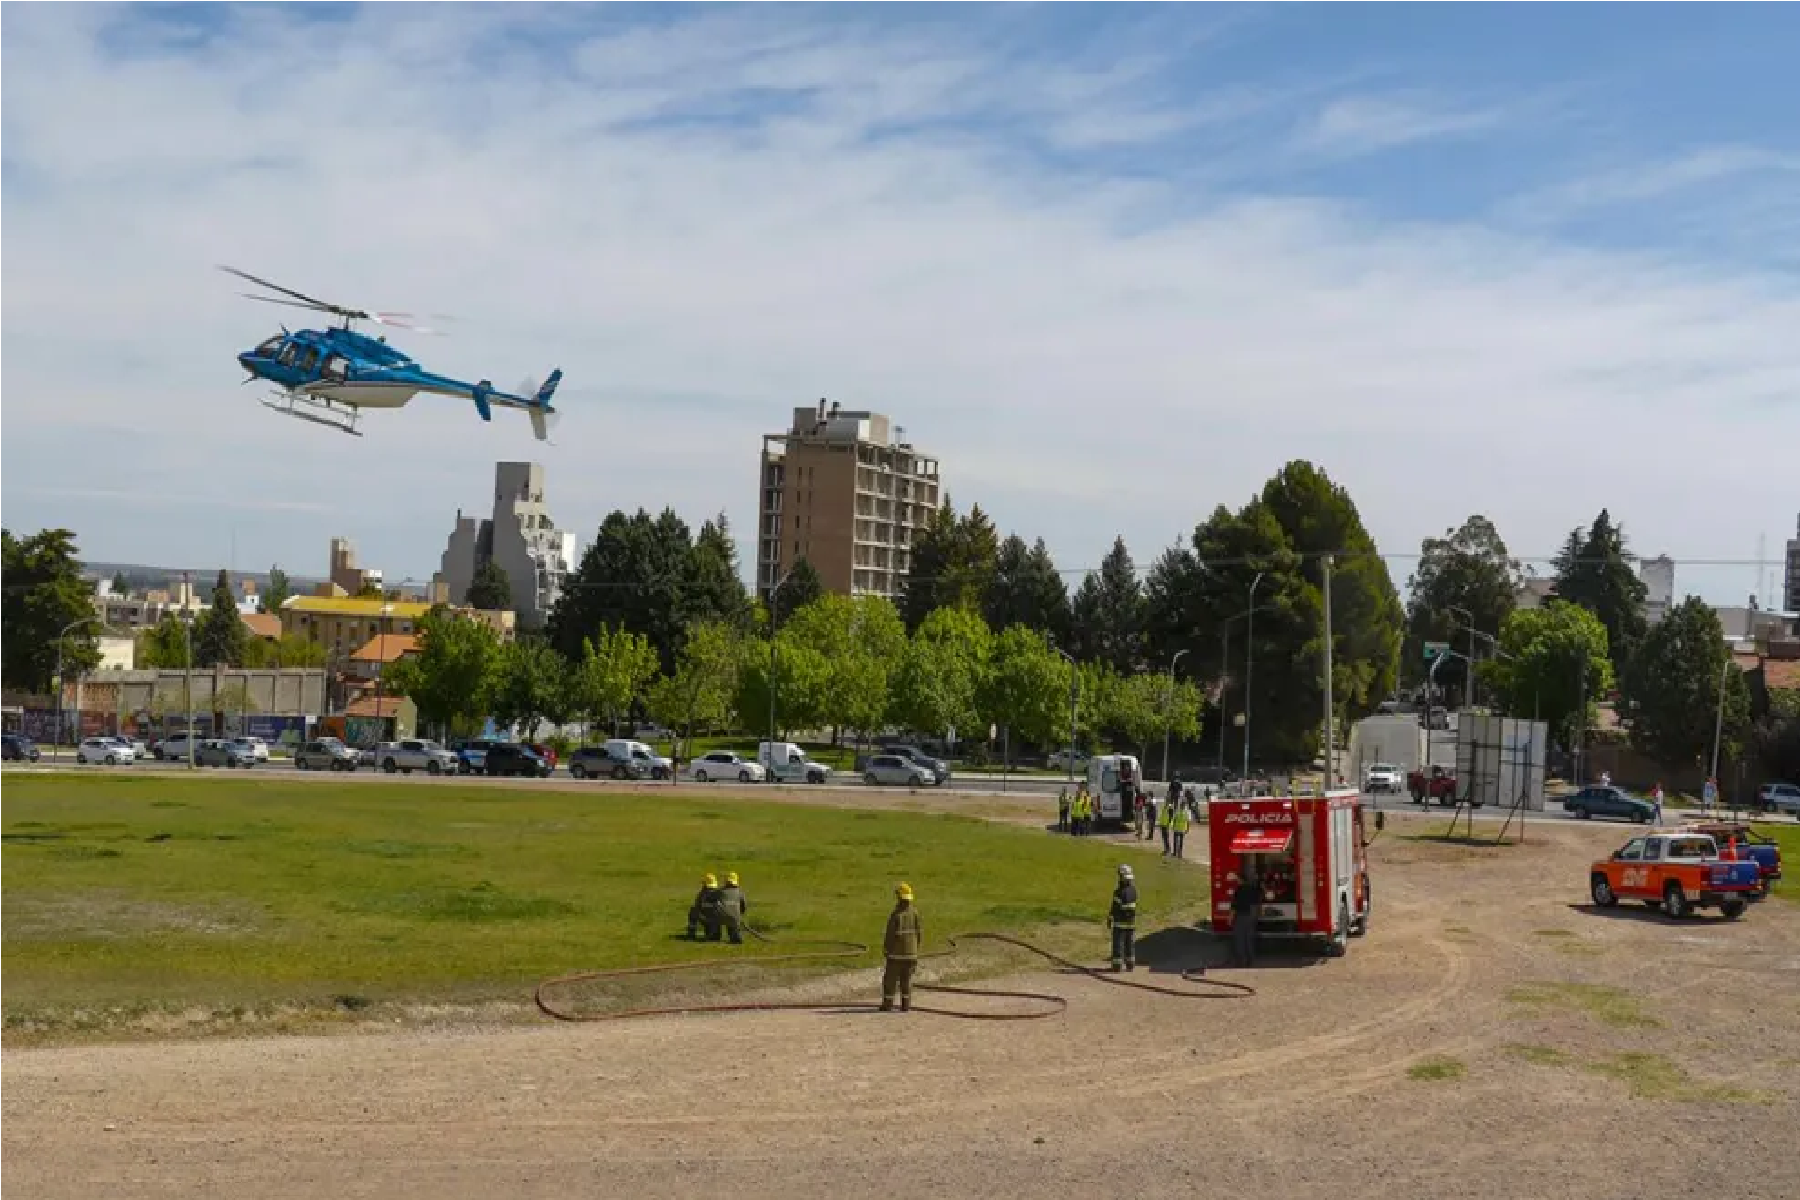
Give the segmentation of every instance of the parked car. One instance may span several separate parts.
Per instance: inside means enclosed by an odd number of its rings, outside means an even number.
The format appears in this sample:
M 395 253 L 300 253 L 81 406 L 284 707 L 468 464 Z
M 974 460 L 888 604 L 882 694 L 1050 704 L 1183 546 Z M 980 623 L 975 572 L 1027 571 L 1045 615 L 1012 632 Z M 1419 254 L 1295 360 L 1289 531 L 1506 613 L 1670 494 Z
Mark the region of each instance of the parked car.
M 1377 763 L 1370 766 L 1365 772 L 1362 790 L 1366 793 L 1399 793 L 1405 785 L 1405 778 L 1399 767 L 1393 764 Z
M 458 772 L 464 774 L 480 774 L 484 771 L 486 751 L 497 742 L 492 739 L 468 739 L 458 743 L 452 748 L 459 761 Z
M 634 726 L 633 733 L 636 738 L 661 741 L 673 739 L 673 732 L 657 723 L 646 723 Z
M 714 751 L 694 760 L 690 767 L 690 774 L 696 782 L 705 783 L 710 781 L 734 779 L 744 783 L 765 781 L 768 772 L 762 765 L 752 761 L 737 753 L 728 751 Z
M 674 765 L 671 759 L 658 755 L 645 743 L 630 739 L 610 739 L 604 744 L 610 756 L 617 758 L 628 758 L 640 763 L 649 777 L 658 780 L 667 780 L 673 776 Z
M 1717 906 L 1728 920 L 1742 916 L 1751 898 L 1761 887 L 1759 867 L 1754 861 L 1721 861 L 1716 843 L 1710 836 L 1686 833 L 1669 833 L 1633 838 L 1606 860 L 1595 863 L 1590 867 L 1590 892 L 1596 906 L 1611 907 L 1622 899 L 1637 899 L 1651 907 L 1661 907 L 1670 918 L 1681 918 L 1696 908 Z
M 604 745 L 579 747 L 572 752 L 569 762 L 569 772 L 576 779 L 595 778 L 611 778 L 621 780 L 632 780 L 644 778 L 646 771 L 644 764 L 630 757 L 614 757 Z
M 0 758 L 10 761 L 25 761 L 36 762 L 40 760 L 41 752 L 34 742 L 20 734 L 8 733 L 4 734 L 3 747 L 0 751 Z
M 546 743 L 525 743 L 528 747 L 548 763 L 553 773 L 559 763 L 559 757 L 554 747 Z
M 220 739 L 208 739 L 199 743 L 195 752 L 195 764 L 202 767 L 210 766 L 226 768 L 252 768 L 257 761 L 253 750 L 234 740 Z
M 410 774 L 413 770 L 423 770 L 433 775 L 457 772 L 459 763 L 457 755 L 434 741 L 423 739 L 406 739 L 398 742 L 384 743 L 379 749 L 380 769 L 388 773 L 401 772 Z
M 248 752 L 259 763 L 267 763 L 270 758 L 270 749 L 266 740 L 260 737 L 250 736 L 241 736 L 230 739 L 232 742 Z
M 189 756 L 189 741 L 194 741 L 196 749 L 201 735 L 183 732 L 170 735 L 158 744 L 155 749 L 155 755 L 159 760 L 168 761 L 186 760 Z
M 490 776 L 512 776 L 547 777 L 550 773 L 550 765 L 527 746 L 514 743 L 495 742 L 487 747 L 484 758 L 483 773 Z
M 136 758 L 140 759 L 149 758 L 149 748 L 147 742 L 135 736 L 121 735 L 112 739 L 121 744 L 128 746 L 132 749 Z
M 935 777 L 924 768 L 906 758 L 896 755 L 885 754 L 872 756 L 866 765 L 863 776 L 865 783 L 869 785 L 897 785 L 914 787 L 931 786 L 935 784 Z
M 89 737 L 78 745 L 77 758 L 78 763 L 103 763 L 107 765 L 131 764 L 135 759 L 135 753 L 130 746 L 110 737 Z
M 310 770 L 355 771 L 359 764 L 359 753 L 333 736 L 305 742 L 295 754 L 294 763 L 299 770 Z
M 1429 771 L 1413 770 L 1407 774 L 1407 789 L 1414 803 L 1427 804 L 1434 800 L 1442 806 L 1449 806 L 1456 801 L 1456 779 L 1454 773 L 1441 765 L 1433 765 Z
M 1654 805 L 1645 800 L 1631 796 L 1619 787 L 1611 785 L 1590 785 L 1564 798 L 1563 803 L 1566 811 L 1583 819 L 1599 816 L 1623 818 L 1638 823 L 1649 824 L 1654 818 L 1655 810 Z
M 947 762 L 927 754 L 917 747 L 907 744 L 891 744 L 883 747 L 883 753 L 906 759 L 932 775 L 934 784 L 941 786 L 951 778 L 951 769 Z
M 1072 769 L 1077 773 L 1085 772 L 1090 755 L 1077 751 L 1072 757 L 1067 748 L 1051 753 L 1046 760 L 1047 769 L 1058 771 L 1066 771 Z
M 1759 809 L 1766 812 L 1780 812 L 1800 817 L 1800 786 L 1787 783 L 1772 782 L 1763 784 L 1757 795 L 1757 804 Z

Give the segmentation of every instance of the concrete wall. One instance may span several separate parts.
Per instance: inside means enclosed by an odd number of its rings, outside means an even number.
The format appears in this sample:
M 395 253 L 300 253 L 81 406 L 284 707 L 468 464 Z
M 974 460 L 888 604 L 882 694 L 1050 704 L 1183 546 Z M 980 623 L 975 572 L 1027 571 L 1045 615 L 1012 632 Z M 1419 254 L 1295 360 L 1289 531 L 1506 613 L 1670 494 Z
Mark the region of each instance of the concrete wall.
M 234 693 L 241 684 L 250 699 L 249 712 L 276 715 L 318 714 L 325 711 L 325 671 L 316 669 L 286 668 L 271 669 L 199 668 L 191 676 L 192 703 L 197 711 L 211 711 L 215 695 L 226 690 Z M 87 712 L 110 713 L 127 717 L 152 709 L 159 696 L 164 706 L 185 706 L 184 674 L 181 670 L 113 671 L 84 678 L 78 687 L 73 679 L 64 689 L 64 705 Z

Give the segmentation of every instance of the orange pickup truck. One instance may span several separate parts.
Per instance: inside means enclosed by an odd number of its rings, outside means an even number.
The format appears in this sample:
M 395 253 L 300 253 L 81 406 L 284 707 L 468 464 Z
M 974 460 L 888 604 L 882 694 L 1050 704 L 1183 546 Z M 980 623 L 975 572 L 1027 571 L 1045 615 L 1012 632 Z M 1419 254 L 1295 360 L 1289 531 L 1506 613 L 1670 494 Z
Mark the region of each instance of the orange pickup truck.
M 1681 918 L 1696 908 L 1717 907 L 1728 920 L 1743 915 L 1751 897 L 1761 889 L 1760 869 L 1755 862 L 1721 860 L 1716 840 L 1707 835 L 1678 831 L 1660 831 L 1631 839 L 1609 858 L 1593 864 L 1590 871 L 1590 892 L 1596 905 L 1609 908 L 1622 899 L 1640 900 L 1651 907 L 1661 907 L 1669 917 Z

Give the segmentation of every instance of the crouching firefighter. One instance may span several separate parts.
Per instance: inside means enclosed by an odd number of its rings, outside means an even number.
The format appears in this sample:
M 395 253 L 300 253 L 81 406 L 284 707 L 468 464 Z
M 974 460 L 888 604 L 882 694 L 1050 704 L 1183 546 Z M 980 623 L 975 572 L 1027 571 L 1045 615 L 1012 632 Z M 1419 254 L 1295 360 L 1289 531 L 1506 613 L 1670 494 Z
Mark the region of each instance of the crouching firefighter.
M 1112 897 L 1108 923 L 1112 938 L 1111 967 L 1114 971 L 1135 969 L 1135 928 L 1138 898 L 1132 867 L 1121 864 L 1118 868 L 1118 882 Z
M 732 944 L 741 944 L 744 919 L 747 908 L 747 904 L 737 872 L 728 872 L 719 894 L 719 922 L 708 927 L 708 940 L 717 940 L 722 926 Z
M 701 888 L 689 910 L 687 936 L 691 940 L 697 938 L 700 927 L 704 925 L 710 939 L 716 940 L 719 935 L 721 892 L 717 878 L 714 874 L 709 873 L 703 876 Z
M 885 966 L 883 975 L 881 1011 L 892 1011 L 898 995 L 900 1012 L 910 1011 L 913 974 L 918 961 L 922 939 L 922 929 L 918 912 L 913 906 L 914 892 L 907 883 L 902 882 L 895 888 L 896 904 L 887 923 L 884 941 Z

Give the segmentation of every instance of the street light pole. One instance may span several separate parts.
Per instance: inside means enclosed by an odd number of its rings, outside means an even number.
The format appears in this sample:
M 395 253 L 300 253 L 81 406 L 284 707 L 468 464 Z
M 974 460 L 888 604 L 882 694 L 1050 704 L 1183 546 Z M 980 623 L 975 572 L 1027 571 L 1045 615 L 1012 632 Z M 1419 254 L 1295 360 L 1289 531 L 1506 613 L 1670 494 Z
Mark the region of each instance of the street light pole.
M 1258 572 L 1249 588 L 1249 597 L 1247 607 L 1246 662 L 1244 709 L 1243 760 L 1243 774 L 1240 778 L 1247 783 L 1250 769 L 1251 721 L 1251 689 L 1253 669 L 1255 593 L 1264 576 L 1265 572 Z
M 1168 686 L 1165 698 L 1165 736 L 1163 750 L 1162 774 L 1165 784 L 1169 782 L 1169 759 L 1170 735 L 1172 724 L 1172 705 L 1176 666 L 1189 650 L 1185 648 L 1176 652 L 1171 661 L 1168 676 Z
M 1335 781 L 1335 732 L 1333 682 L 1333 636 L 1331 594 L 1332 555 L 1326 554 L 1322 561 L 1324 636 L 1323 669 L 1324 675 L 1324 765 L 1325 775 L 1323 793 L 1329 793 Z
M 1720 684 L 1715 720 L 1715 729 L 1711 757 L 1711 767 L 1708 777 L 1717 783 L 1722 737 L 1722 724 L 1725 693 L 1731 662 L 1731 657 L 1728 651 L 1721 669 Z
M 1073 765 L 1075 760 L 1080 686 L 1080 678 L 1078 666 L 1071 655 L 1052 644 L 1051 648 L 1069 663 L 1071 670 L 1071 709 L 1068 754 L 1066 760 L 1067 780 L 1071 785 L 1074 781 Z
M 63 675 L 63 643 L 69 631 L 86 624 L 100 622 L 98 617 L 90 615 L 76 619 L 64 627 L 59 633 L 56 641 L 57 649 L 56 684 L 57 689 L 56 704 L 57 719 L 56 723 L 55 745 L 60 751 L 61 737 L 64 728 L 63 716 L 65 704 L 63 694 L 65 683 Z
M 777 646 L 776 642 L 777 622 L 777 601 L 779 589 L 783 586 L 795 568 L 791 567 L 782 573 L 768 591 L 770 660 L 769 669 L 768 761 L 763 764 L 766 769 L 765 781 L 772 783 L 776 782 L 776 762 L 775 755 Z
M 1463 628 L 1469 635 L 1469 652 L 1466 661 L 1466 679 L 1463 697 L 1465 708 L 1474 708 L 1474 700 L 1476 654 L 1474 620 L 1472 612 L 1460 606 L 1448 605 L 1445 611 L 1462 615 L 1467 623 Z

